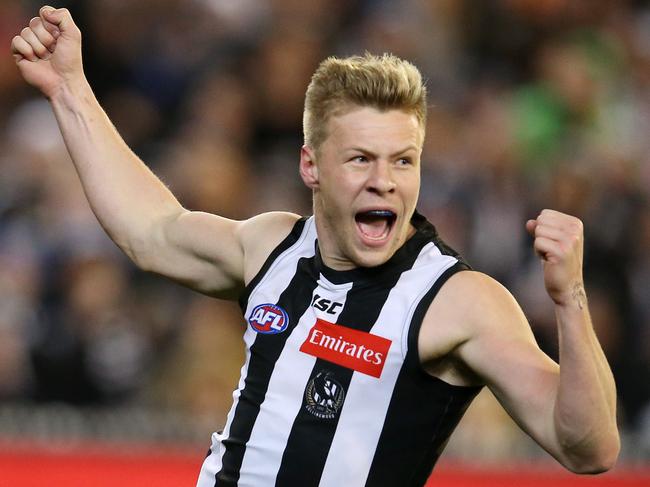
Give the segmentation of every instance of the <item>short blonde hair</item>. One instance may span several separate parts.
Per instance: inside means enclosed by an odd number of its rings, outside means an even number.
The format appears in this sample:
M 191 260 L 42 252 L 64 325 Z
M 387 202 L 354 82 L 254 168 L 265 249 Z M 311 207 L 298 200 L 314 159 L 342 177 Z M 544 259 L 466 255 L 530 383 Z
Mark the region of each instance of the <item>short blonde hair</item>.
M 328 122 L 331 116 L 342 114 L 351 107 L 371 107 L 381 110 L 398 109 L 415 114 L 423 130 L 425 126 L 427 110 L 426 90 L 420 72 L 414 65 L 391 54 L 385 54 L 378 56 L 367 53 L 363 56 L 356 56 L 345 58 L 330 57 L 322 61 L 313 75 L 306 92 L 303 120 L 303 127 L 305 144 L 317 151 L 328 136 L 327 131 Z

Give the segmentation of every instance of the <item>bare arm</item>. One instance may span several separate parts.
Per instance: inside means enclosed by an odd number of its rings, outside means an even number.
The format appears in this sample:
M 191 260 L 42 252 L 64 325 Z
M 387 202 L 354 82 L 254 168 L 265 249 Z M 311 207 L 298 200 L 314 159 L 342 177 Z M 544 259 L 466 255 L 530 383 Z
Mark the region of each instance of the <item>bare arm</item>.
M 448 333 L 450 357 L 460 365 L 453 368 L 457 373 L 447 375 L 461 384 L 485 383 L 517 423 L 544 448 L 566 467 L 575 472 L 590 473 L 605 471 L 613 466 L 620 448 L 616 420 L 616 392 L 612 375 L 591 324 L 582 283 L 582 229 L 577 218 L 545 210 L 537 220 L 528 223 L 529 230 L 536 235 L 535 249 L 543 256 L 546 288 L 555 304 L 560 340 L 560 366 L 540 350 L 524 315 L 516 301 L 505 288 L 489 277 L 476 272 L 464 272 L 454 275 L 442 288 L 425 320 L 449 320 L 453 325 L 454 332 Z M 427 354 L 427 331 L 436 328 L 432 324 L 420 339 L 425 361 Z
M 250 262 L 256 262 L 286 235 L 297 216 L 288 214 L 269 214 L 242 223 L 210 214 L 185 210 L 166 187 L 129 148 L 120 136 L 97 101 L 84 75 L 81 56 L 81 34 L 67 10 L 43 7 L 36 18 L 12 42 L 12 50 L 21 74 L 27 82 L 40 90 L 50 102 L 92 210 L 111 239 L 141 268 L 167 276 L 201 292 L 223 297 L 234 297 L 242 287 L 248 274 L 254 273 Z
M 581 460 L 591 458 L 594 469 L 604 469 L 603 464 L 611 466 L 619 453 L 620 445 L 616 421 L 616 389 L 613 376 L 592 325 L 588 308 L 582 273 L 583 259 L 583 225 L 579 219 L 551 210 L 544 210 L 537 219 L 527 222 L 527 229 L 535 238 L 534 246 L 542 261 L 546 289 L 555 304 L 555 312 L 558 329 L 560 356 L 560 377 L 555 404 L 553 418 L 559 441 L 571 464 L 580 465 Z

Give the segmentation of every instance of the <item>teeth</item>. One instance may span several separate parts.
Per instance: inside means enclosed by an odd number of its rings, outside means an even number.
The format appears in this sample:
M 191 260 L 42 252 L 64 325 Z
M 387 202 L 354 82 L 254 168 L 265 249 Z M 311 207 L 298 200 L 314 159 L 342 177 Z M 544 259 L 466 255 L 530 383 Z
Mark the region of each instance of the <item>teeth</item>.
M 390 211 L 386 210 L 372 210 L 364 213 L 371 216 L 390 218 L 394 216 L 394 213 Z

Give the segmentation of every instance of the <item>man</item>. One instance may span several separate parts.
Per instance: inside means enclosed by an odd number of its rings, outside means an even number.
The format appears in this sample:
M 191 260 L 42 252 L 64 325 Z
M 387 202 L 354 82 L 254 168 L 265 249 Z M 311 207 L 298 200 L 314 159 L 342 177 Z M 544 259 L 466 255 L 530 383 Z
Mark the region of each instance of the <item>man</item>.
M 21 75 L 49 99 L 92 209 L 111 238 L 141 268 L 168 276 L 198 291 L 223 298 L 239 299 L 249 326 L 245 334 L 246 360 L 225 429 L 215 436 L 197 485 L 364 486 L 423 485 L 454 427 L 481 386 L 487 385 L 518 424 L 565 467 L 579 473 L 597 473 L 611 468 L 619 452 L 614 381 L 591 325 L 582 278 L 582 228 L 580 220 L 548 209 L 526 223 L 544 267 L 545 287 L 554 303 L 559 332 L 561 368 L 538 348 L 524 315 L 511 295 L 491 278 L 472 270 L 439 239 L 433 227 L 415 211 L 420 184 L 420 162 L 426 115 L 426 93 L 417 68 L 392 56 L 325 60 L 317 70 L 307 91 L 304 116 L 305 144 L 300 151 L 300 176 L 313 193 L 314 216 L 306 219 L 290 213 L 268 213 L 240 222 L 182 208 L 175 198 L 122 141 L 97 102 L 83 74 L 79 32 L 67 10 L 44 7 L 11 44 Z

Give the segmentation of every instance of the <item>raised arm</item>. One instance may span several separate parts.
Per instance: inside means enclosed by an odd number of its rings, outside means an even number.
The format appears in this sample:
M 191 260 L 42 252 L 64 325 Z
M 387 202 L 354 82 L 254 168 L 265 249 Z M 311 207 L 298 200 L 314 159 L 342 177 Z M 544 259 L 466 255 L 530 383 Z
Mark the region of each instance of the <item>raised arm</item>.
M 612 372 L 592 326 L 583 279 L 583 225 L 579 219 L 553 210 L 544 210 L 537 219 L 528 221 L 525 227 L 534 238 L 534 248 L 542 260 L 545 287 L 554 304 L 559 340 L 560 373 L 553 411 L 554 426 L 558 444 L 569 465 L 586 465 L 588 470 L 605 470 L 612 466 L 619 453 L 620 445 L 616 417 L 616 388 Z
M 425 319 L 439 322 L 448 319 L 454 330 L 448 334 L 454 373 L 446 375 L 459 384 L 486 384 L 517 423 L 534 439 L 568 469 L 580 473 L 598 473 L 613 467 L 620 448 L 616 419 L 616 391 L 612 374 L 591 324 L 582 278 L 582 224 L 578 219 L 555 211 L 544 210 L 538 218 L 527 223 L 527 228 L 535 237 L 535 248 L 542 259 L 546 289 L 554 303 L 559 336 L 559 366 L 539 349 L 526 318 L 515 300 L 506 289 L 489 277 L 476 272 L 462 272 L 455 275 L 443 286 Z M 420 337 L 421 349 L 426 357 L 429 334 Z
M 56 9 L 46 6 L 12 42 L 12 52 L 24 80 L 40 90 L 50 102 L 91 208 L 112 240 L 141 268 L 167 276 L 201 292 L 222 297 L 234 297 L 260 261 L 288 233 L 297 216 L 288 214 L 267 214 L 242 223 L 214 215 L 185 210 L 168 189 L 126 145 L 97 101 L 84 75 L 81 54 L 81 34 L 67 9 Z

